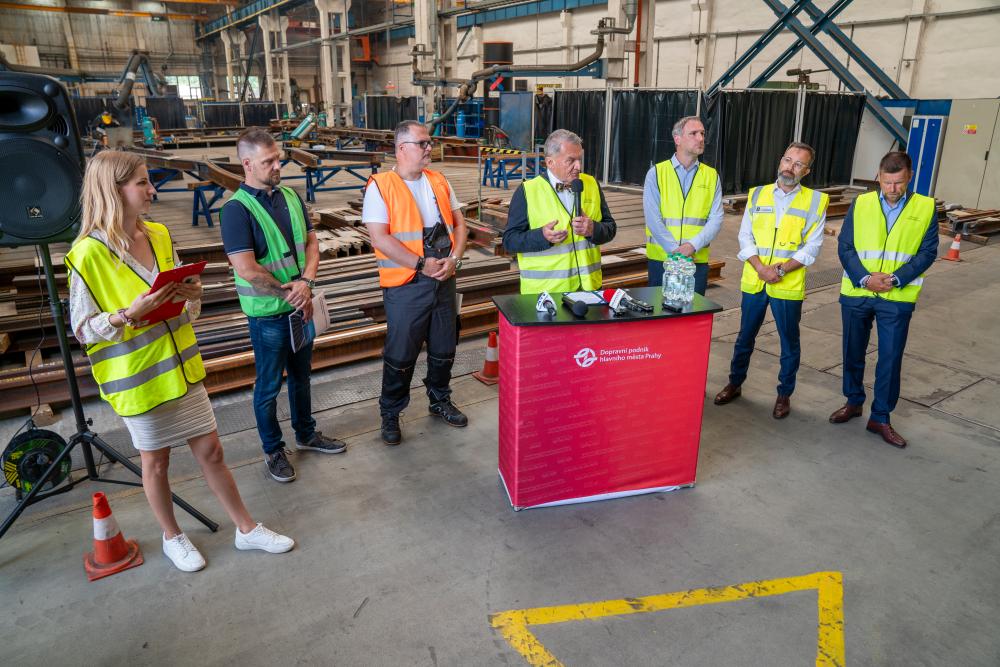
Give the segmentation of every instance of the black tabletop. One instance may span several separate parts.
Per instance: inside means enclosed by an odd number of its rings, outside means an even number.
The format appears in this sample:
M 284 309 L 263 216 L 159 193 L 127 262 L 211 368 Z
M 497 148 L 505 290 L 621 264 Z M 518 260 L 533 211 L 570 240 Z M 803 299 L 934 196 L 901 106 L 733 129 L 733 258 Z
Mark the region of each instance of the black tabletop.
M 593 305 L 589 307 L 584 318 L 577 318 L 563 302 L 562 293 L 554 292 L 550 294 L 556 306 L 556 315 L 552 316 L 535 310 L 538 295 L 532 294 L 500 295 L 493 298 L 494 303 L 506 319 L 515 326 L 589 324 L 683 317 L 693 315 L 722 312 L 722 306 L 698 294 L 694 294 L 694 301 L 680 312 L 675 312 L 662 307 L 662 289 L 658 287 L 637 287 L 624 290 L 634 298 L 645 302 L 653 306 L 653 312 L 646 314 L 629 312 L 624 317 L 615 317 L 607 305 Z

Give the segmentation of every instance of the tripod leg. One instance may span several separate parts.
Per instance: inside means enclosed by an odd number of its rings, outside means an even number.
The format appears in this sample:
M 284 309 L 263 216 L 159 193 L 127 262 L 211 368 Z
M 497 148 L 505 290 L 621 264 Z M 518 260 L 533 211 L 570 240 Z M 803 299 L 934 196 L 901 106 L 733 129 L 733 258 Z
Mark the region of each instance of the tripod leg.
M 33 499 L 50 479 L 64 459 L 69 456 L 72 449 L 72 444 L 69 444 L 54 460 L 46 470 L 40 479 L 16 506 L 0 525 L 0 538 L 2 538 L 9 528 L 17 519 L 27 506 L 32 503 Z
M 90 432 L 78 435 L 85 451 L 92 445 L 100 451 L 105 457 L 119 463 L 141 478 L 142 474 L 141 468 L 100 438 L 97 434 Z M 173 502 L 212 531 L 217 533 L 219 525 L 178 496 L 172 493 Z M 113 483 L 117 480 L 102 478 L 98 475 L 92 479 L 100 481 Z

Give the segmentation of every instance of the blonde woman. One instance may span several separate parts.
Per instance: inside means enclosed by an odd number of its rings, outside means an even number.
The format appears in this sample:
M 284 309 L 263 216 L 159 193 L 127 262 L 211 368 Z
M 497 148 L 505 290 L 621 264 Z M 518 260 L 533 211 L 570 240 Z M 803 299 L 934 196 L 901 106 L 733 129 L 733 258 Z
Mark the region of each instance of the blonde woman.
M 174 268 L 179 262 L 166 226 L 143 220 L 155 193 L 141 155 L 106 150 L 90 160 L 83 182 L 81 231 L 65 260 L 70 272 L 70 308 L 73 333 L 85 347 L 102 396 L 123 419 L 141 456 L 143 487 L 152 510 L 161 527 L 163 551 L 178 569 L 189 572 L 205 567 L 205 559 L 178 526 L 174 513 L 168 477 L 170 447 L 186 440 L 203 471 L 206 481 L 236 526 L 235 545 L 239 550 L 258 549 L 273 553 L 285 553 L 294 547 L 293 540 L 252 521 L 225 461 L 212 408 L 202 381 L 206 374 L 190 322 L 200 314 L 202 287 L 197 278 L 185 284 L 172 283 L 150 295 L 150 287 L 160 271 Z M 144 326 L 145 316 L 168 300 L 187 300 L 180 316 L 160 323 Z

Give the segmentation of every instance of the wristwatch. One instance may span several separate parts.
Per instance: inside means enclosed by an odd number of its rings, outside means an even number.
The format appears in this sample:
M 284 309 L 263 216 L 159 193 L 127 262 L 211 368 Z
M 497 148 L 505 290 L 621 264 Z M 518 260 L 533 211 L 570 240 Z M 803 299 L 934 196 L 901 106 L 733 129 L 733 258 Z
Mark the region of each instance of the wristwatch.
M 302 276 L 299 280 L 305 283 L 309 288 L 311 290 L 315 289 L 316 284 L 314 280 L 303 277 Z
M 129 326 L 135 328 L 135 321 L 126 315 L 126 308 L 120 308 L 116 312 L 122 320 L 124 326 Z
M 414 269 L 418 272 L 422 272 L 424 268 L 425 264 L 425 257 L 421 256 L 417 258 L 417 261 Z
M 456 270 L 461 268 L 463 264 L 463 259 L 453 254 L 449 257 L 455 261 L 455 266 Z
M 783 264 L 780 264 L 776 266 L 776 272 L 778 276 L 783 278 L 786 274 L 786 272 Z
M 890 279 L 891 283 L 893 286 L 898 288 L 900 284 L 900 282 L 898 278 L 895 274 L 891 274 Z

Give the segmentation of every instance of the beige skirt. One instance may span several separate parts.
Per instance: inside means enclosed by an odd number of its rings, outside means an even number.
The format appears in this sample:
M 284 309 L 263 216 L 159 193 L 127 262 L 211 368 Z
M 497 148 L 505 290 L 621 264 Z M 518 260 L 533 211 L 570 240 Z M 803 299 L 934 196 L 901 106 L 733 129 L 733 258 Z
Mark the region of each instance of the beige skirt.
M 143 414 L 123 419 L 130 433 L 134 447 L 139 450 L 150 451 L 183 443 L 191 438 L 207 434 L 217 429 L 216 419 L 206 390 L 202 382 L 189 386 L 186 395 L 162 404 Z

